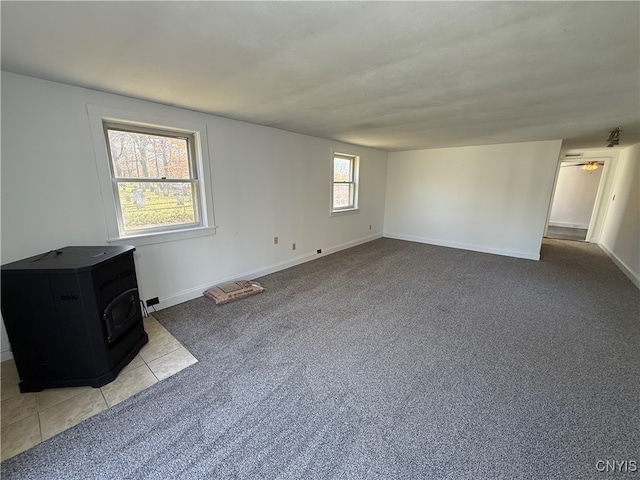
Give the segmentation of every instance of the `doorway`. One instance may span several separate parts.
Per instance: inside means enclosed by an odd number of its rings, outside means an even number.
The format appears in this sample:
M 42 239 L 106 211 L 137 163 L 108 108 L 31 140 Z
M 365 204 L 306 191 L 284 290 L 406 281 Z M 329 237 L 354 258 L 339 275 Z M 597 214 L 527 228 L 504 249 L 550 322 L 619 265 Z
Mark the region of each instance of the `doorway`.
M 552 238 L 581 241 L 586 241 L 592 221 L 592 217 L 605 165 L 605 159 L 591 159 L 583 161 L 562 161 L 560 165 L 546 233 L 546 238 Z

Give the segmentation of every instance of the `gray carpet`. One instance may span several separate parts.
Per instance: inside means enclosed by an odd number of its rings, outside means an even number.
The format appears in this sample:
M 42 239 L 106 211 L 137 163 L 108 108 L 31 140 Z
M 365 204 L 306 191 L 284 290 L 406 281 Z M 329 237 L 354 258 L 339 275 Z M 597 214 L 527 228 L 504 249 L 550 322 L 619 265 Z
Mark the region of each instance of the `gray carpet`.
M 490 255 L 389 239 L 381 239 L 258 279 L 268 289 L 260 295 L 219 307 L 204 297 L 155 313 L 156 318 L 193 353 L 199 362 L 153 387 L 2 464 L 2 479 L 449 479 L 563 479 L 638 478 L 640 472 L 601 472 L 606 460 L 640 464 L 640 292 L 594 244 L 545 239 L 540 262 Z
M 547 227 L 546 237 L 554 239 L 562 239 L 584 241 L 586 238 L 588 231 L 587 229 L 573 228 L 569 227 L 551 226 L 551 225 Z

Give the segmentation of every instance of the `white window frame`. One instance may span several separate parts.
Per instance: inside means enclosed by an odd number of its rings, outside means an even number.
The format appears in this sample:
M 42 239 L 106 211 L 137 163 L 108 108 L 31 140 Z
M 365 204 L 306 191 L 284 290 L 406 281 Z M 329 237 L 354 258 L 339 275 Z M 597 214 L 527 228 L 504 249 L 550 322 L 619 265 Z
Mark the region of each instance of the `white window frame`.
M 206 125 L 192 122 L 177 115 L 172 115 L 170 119 L 166 117 L 147 113 L 134 113 L 92 105 L 87 105 L 88 114 L 94 146 L 96 165 L 100 184 L 108 236 L 107 240 L 110 244 L 139 246 L 211 235 L 215 234 L 215 227 L 207 140 Z M 192 138 L 192 156 L 193 179 L 197 184 L 198 195 L 193 200 L 198 202 L 199 219 L 197 224 L 176 228 L 175 226 L 138 232 L 131 234 L 122 234 L 119 200 L 114 185 L 106 130 L 108 126 L 122 126 L 141 133 L 155 133 L 171 135 L 183 134 Z
M 354 154 L 336 150 L 332 150 L 331 159 L 331 181 L 330 204 L 330 216 L 350 214 L 359 212 L 358 199 L 359 201 L 359 177 L 360 157 Z M 349 184 L 353 186 L 353 204 L 343 207 L 334 207 L 334 189 L 336 185 L 343 185 L 345 184 Z M 334 180 L 335 158 L 347 159 L 351 161 L 351 180 L 348 182 L 335 182 Z

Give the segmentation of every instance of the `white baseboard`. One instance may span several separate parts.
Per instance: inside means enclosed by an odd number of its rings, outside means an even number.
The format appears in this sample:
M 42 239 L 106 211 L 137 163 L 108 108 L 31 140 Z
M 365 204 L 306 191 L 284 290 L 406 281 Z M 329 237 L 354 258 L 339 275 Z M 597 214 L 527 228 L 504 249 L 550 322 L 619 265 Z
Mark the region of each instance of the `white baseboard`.
M 203 292 L 214 285 L 218 285 L 239 280 L 248 280 L 258 278 L 279 271 L 349 248 L 383 237 L 381 234 L 376 234 L 327 248 L 323 248 L 321 254 L 313 253 L 307 253 L 280 263 L 265 266 L 228 277 L 213 279 L 206 284 L 168 296 L 159 298 L 160 302 L 154 306 L 158 311 L 202 296 Z M 153 314 L 153 307 L 148 311 Z
M 13 355 L 11 351 L 7 349 L 0 352 L 0 361 L 3 362 L 8 360 L 13 359 Z
M 640 274 L 632 271 L 630 267 L 627 265 L 614 253 L 603 243 L 598 243 L 598 245 L 605 253 L 616 265 L 631 281 L 639 290 L 640 288 Z
M 417 236 L 397 234 L 390 232 L 384 232 L 383 236 L 389 238 L 411 241 L 433 245 L 473 251 L 511 257 L 533 260 L 540 260 L 540 252 L 527 252 L 499 249 L 472 244 L 448 241 Z

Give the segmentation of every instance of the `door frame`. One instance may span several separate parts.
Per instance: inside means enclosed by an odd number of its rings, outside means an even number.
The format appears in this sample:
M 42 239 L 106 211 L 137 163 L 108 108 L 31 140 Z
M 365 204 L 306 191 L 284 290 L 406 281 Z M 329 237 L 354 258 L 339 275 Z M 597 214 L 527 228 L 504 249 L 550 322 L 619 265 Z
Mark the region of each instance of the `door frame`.
M 558 160 L 554 182 L 543 236 L 547 236 L 552 207 L 555 197 L 560 170 L 563 163 L 570 162 L 579 162 L 596 161 L 604 163 L 602 172 L 591 213 L 585 241 L 591 243 L 598 243 L 600 238 L 599 232 L 600 232 L 607 213 L 609 202 L 604 202 L 604 186 L 607 185 L 607 180 L 610 174 L 612 157 L 604 156 L 595 156 L 593 157 L 561 157 Z

